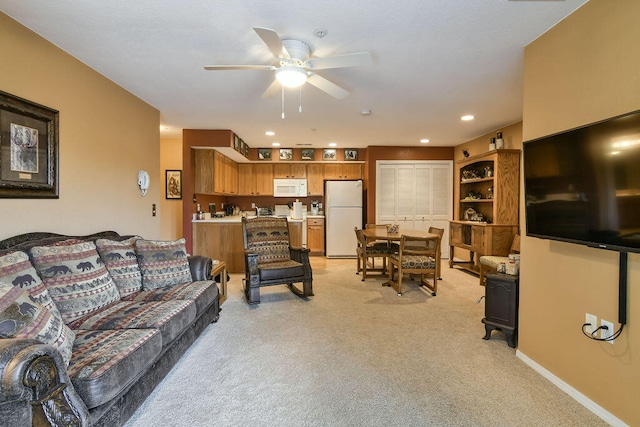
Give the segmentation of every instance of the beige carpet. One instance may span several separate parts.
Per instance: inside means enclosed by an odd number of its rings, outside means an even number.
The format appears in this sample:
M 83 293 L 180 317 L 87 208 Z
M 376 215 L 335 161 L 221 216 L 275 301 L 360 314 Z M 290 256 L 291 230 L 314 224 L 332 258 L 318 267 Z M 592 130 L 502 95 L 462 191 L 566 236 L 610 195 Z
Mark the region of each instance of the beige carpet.
M 475 302 L 485 292 L 477 284 L 477 278 L 457 270 L 443 268 L 443 277 L 436 298 L 409 282 L 401 298 L 390 288 L 381 286 L 383 279 L 368 279 L 365 283 L 355 274 L 355 261 L 336 266 L 314 269 L 314 296 L 307 301 L 297 298 L 284 285 L 263 289 L 261 305 L 248 306 L 242 297 L 240 276 L 233 274 L 219 322 L 209 327 L 132 418 L 127 426 L 448 426 L 599 426 L 605 423 L 518 359 L 501 332 L 495 331 L 490 341 L 484 341 L 483 304 Z

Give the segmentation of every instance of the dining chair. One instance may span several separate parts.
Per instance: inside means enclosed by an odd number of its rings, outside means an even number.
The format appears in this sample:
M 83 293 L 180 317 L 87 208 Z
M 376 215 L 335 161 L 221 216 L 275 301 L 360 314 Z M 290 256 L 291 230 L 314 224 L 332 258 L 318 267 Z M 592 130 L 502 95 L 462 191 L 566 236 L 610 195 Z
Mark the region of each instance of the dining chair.
M 430 227 L 429 226 L 428 233 L 435 234 L 437 234 L 440 238 L 440 244 L 437 255 L 438 271 L 438 280 L 442 280 L 441 273 L 441 264 L 442 252 L 441 254 L 442 239 L 444 235 L 444 231 L 446 231 L 442 228 Z
M 399 297 L 402 295 L 402 287 L 403 275 L 406 273 L 420 275 L 420 286 L 424 286 L 431 290 L 432 295 L 436 297 L 437 289 L 437 283 L 439 275 L 439 265 L 437 261 L 437 257 L 440 251 L 441 238 L 437 235 L 425 237 L 419 237 L 402 235 L 400 240 L 399 253 L 389 256 L 389 285 L 395 289 Z M 432 286 L 428 279 L 434 280 Z M 394 276 L 397 271 L 397 277 L 395 281 Z
M 387 258 L 393 254 L 393 250 L 388 245 L 376 243 L 375 244 L 369 243 L 364 235 L 362 229 L 354 228 L 357 239 L 357 270 L 356 274 L 362 273 L 362 282 L 368 277 L 386 277 L 387 273 Z M 375 258 L 382 258 L 382 267 L 375 267 Z M 372 272 L 378 273 L 380 274 L 371 274 Z

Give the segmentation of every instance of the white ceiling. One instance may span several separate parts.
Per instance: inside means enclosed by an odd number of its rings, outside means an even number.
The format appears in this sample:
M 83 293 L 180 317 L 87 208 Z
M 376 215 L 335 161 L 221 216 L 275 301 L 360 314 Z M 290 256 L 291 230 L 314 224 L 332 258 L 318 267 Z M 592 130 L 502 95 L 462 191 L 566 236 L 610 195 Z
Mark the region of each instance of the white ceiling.
M 334 141 L 342 148 L 357 148 L 372 145 L 418 146 L 420 138 L 430 138 L 430 146 L 454 146 L 522 119 L 523 47 L 582 5 L 586 0 L 371 0 L 276 1 L 256 0 L 229 1 L 215 0 L 85 0 L 0 0 L 0 10 L 161 111 L 161 136 L 180 137 L 182 129 L 232 129 L 253 148 L 266 147 L 278 140 L 283 148 L 306 144 L 321 148 Z M 317 73 L 352 92 L 346 99 L 337 100 L 306 83 L 301 92 L 303 113 L 298 112 L 300 93 L 296 88 L 285 91 L 285 119 L 281 119 L 281 96 L 260 98 L 275 76 L 273 71 L 204 71 L 205 64 L 272 64 L 273 56 L 252 27 L 272 28 L 282 37 L 296 38 L 311 44 L 313 56 L 320 57 L 367 51 L 374 57 L 372 66 L 322 70 Z M 475 114 L 474 122 L 461 122 L 462 114 Z M 329 32 L 323 39 L 313 35 L 318 28 Z M 264 136 L 266 130 L 276 131 L 275 137 Z M 359 114 L 364 109 L 372 110 L 369 116 Z

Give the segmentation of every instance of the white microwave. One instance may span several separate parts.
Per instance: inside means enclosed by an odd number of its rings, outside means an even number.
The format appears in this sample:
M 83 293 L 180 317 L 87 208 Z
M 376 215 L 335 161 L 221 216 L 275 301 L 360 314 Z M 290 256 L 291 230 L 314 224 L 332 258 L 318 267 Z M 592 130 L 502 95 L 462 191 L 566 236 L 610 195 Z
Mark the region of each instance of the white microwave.
M 307 197 L 307 179 L 274 179 L 274 197 Z

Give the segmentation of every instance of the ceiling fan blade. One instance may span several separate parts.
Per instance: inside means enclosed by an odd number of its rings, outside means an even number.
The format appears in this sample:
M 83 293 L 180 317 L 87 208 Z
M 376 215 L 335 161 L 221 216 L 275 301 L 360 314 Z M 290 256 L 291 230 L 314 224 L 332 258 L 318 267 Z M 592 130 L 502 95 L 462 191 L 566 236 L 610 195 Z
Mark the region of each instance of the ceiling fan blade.
M 325 78 L 313 73 L 309 73 L 308 77 L 307 82 L 337 99 L 342 99 L 348 96 L 349 92 L 341 87 L 326 79 Z
M 264 28 L 258 27 L 253 27 L 254 31 L 258 34 L 263 41 L 276 58 L 290 58 L 289 54 L 283 44 L 280 38 L 276 32 L 272 30 Z
M 305 62 L 305 67 L 310 70 L 350 67 L 371 65 L 373 61 L 370 53 L 366 52 L 358 52 L 360 53 L 355 53 L 335 56 L 311 58 Z
M 272 97 L 278 93 L 282 90 L 282 86 L 278 80 L 274 79 L 272 83 L 265 91 L 262 95 L 261 98 L 268 98 Z
M 276 67 L 271 65 L 214 65 L 212 66 L 205 66 L 204 69 L 207 70 L 267 70 L 272 71 L 276 69 Z

